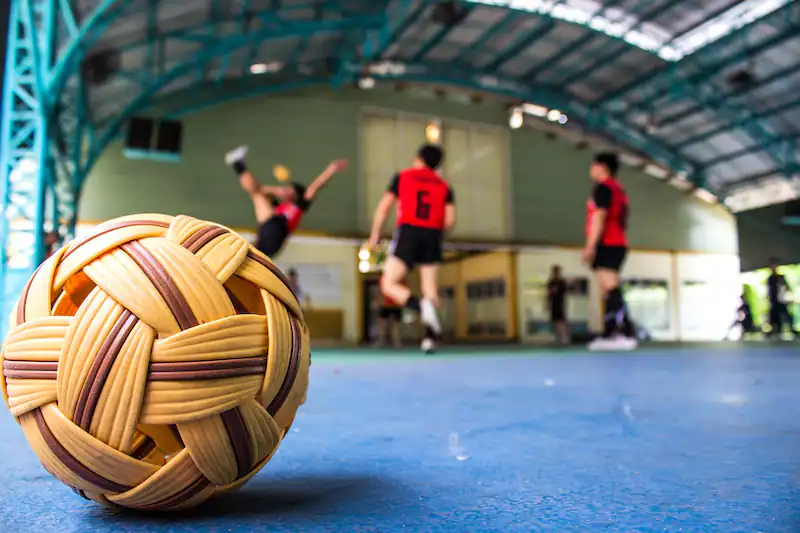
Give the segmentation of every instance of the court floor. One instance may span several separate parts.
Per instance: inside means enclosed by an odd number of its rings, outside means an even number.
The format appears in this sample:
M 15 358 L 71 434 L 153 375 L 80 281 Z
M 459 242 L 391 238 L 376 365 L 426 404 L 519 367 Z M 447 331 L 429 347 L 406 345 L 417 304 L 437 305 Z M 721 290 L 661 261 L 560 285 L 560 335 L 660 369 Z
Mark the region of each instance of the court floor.
M 32 531 L 36 533 L 143 532 L 389 532 L 406 531 L 443 532 L 626 531 L 649 532 L 795 532 L 800 530 L 800 385 L 800 357 L 795 348 L 730 347 L 711 349 L 651 349 L 633 354 L 591 354 L 575 351 L 550 352 L 473 350 L 469 355 L 453 351 L 428 359 L 414 353 L 321 351 L 314 354 L 309 398 L 277 456 L 241 493 L 216 500 L 189 514 L 158 516 L 109 511 L 84 500 L 51 478 L 40 466 L 10 415 L 3 408 L 0 421 L 0 531 Z

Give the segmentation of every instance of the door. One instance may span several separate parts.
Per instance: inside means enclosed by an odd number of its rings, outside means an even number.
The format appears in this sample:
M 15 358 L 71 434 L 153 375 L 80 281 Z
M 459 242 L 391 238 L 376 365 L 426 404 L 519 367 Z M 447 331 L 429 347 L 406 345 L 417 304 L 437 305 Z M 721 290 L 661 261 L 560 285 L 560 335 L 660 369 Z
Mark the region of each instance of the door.
M 363 323 L 362 328 L 363 334 L 361 339 L 362 343 L 370 343 L 377 338 L 378 316 L 378 308 L 375 304 L 380 290 L 379 285 L 379 280 L 374 278 L 362 279 L 363 286 L 362 295 L 363 295 L 362 308 Z

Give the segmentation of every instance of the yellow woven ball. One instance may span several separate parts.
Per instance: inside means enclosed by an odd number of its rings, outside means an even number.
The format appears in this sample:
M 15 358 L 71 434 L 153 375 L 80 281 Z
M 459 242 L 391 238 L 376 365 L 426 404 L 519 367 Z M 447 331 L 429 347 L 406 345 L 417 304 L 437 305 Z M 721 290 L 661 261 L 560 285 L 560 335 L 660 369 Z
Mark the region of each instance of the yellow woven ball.
M 174 510 L 195 506 L 215 494 L 242 486 L 273 456 L 305 398 L 310 360 L 309 337 L 300 306 L 283 274 L 241 236 L 224 227 L 188 217 L 147 214 L 119 218 L 98 226 L 93 233 L 59 250 L 36 271 L 20 296 L 0 358 L 4 371 L 2 390 L 8 405 L 45 469 L 82 496 L 104 504 L 150 510 Z
M 290 180 L 290 170 L 286 167 L 282 165 L 276 165 L 273 169 L 273 174 L 275 178 L 279 181 L 284 182 Z

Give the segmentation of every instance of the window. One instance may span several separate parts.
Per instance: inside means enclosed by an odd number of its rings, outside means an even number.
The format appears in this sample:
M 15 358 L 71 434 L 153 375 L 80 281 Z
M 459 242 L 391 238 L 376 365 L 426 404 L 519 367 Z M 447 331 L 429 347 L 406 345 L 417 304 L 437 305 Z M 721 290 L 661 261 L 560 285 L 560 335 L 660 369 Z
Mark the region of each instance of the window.
M 510 221 L 508 161 L 510 140 L 507 128 L 445 121 L 441 125 L 441 143 L 445 153 L 445 161 L 441 173 L 454 189 L 458 214 L 456 225 L 450 235 L 453 240 L 475 240 L 501 241 L 510 239 Z M 366 201 L 366 213 L 362 229 L 368 231 L 376 207 L 395 173 L 411 165 L 417 149 L 426 143 L 426 129 L 432 121 L 439 121 L 435 117 L 413 116 L 395 112 L 367 111 L 361 117 L 361 150 L 363 194 Z M 394 223 L 394 213 L 389 222 Z
M 507 129 L 444 123 L 442 131 L 443 146 L 445 150 L 444 176 L 451 184 L 455 194 L 457 209 L 457 222 L 451 234 L 454 239 L 497 241 L 510 238 L 508 166 L 509 138 Z
M 503 337 L 507 335 L 508 319 L 508 304 L 506 292 L 506 280 L 502 278 L 469 282 L 466 286 L 467 300 L 467 335 L 472 336 L 480 336 Z

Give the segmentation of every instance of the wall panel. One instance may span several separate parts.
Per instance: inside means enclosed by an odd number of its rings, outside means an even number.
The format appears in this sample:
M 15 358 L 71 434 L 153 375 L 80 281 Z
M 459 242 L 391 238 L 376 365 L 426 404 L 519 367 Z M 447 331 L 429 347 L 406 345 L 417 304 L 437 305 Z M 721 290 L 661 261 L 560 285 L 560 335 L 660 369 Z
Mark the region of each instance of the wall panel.
M 331 234 L 364 237 L 372 214 L 369 209 L 396 169 L 407 165 L 422 137 L 423 123 L 436 117 L 443 119 L 442 139 L 450 153 L 444 172 L 454 182 L 460 210 L 458 237 L 470 240 L 512 240 L 530 244 L 582 246 L 585 202 L 591 188 L 587 173 L 592 150 L 578 150 L 564 140 L 547 140 L 542 133 L 528 129 L 507 131 L 507 110 L 500 104 L 467 105 L 445 100 L 419 98 L 387 91 L 313 91 L 251 99 L 211 109 L 186 118 L 183 161 L 180 165 L 125 159 L 118 144 L 110 147 L 93 170 L 85 186 L 80 206 L 80 220 L 91 222 L 139 212 L 183 213 L 237 227 L 255 226 L 251 203 L 222 159 L 225 151 L 239 144 L 250 144 L 249 168 L 265 183 L 274 183 L 270 170 L 280 162 L 291 169 L 293 179 L 308 183 L 332 158 L 348 157 L 358 164 L 331 182 L 304 221 L 301 230 Z M 721 207 L 706 204 L 635 170 L 625 169 L 620 176 L 632 200 L 631 235 L 633 247 L 660 250 L 736 253 L 738 245 L 734 218 Z M 404 128 L 396 143 L 387 131 L 376 138 L 369 151 L 376 154 L 369 166 L 362 155 L 364 135 L 359 118 L 378 109 L 417 120 L 418 126 Z M 503 150 L 499 138 L 482 133 L 494 131 L 508 137 L 509 168 L 500 168 Z M 457 129 L 447 129 L 476 123 L 482 126 L 464 142 L 456 140 Z M 375 188 L 368 191 L 361 171 L 369 172 Z M 512 231 L 512 239 L 499 237 L 503 223 Z M 511 208 L 497 214 L 502 194 Z
M 680 334 L 682 340 L 714 341 L 723 339 L 735 318 L 735 311 L 738 307 L 742 289 L 739 258 L 735 256 L 699 254 L 677 254 L 677 264 L 678 294 L 680 301 Z

